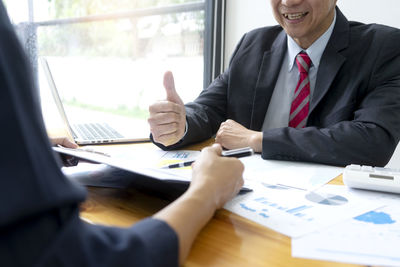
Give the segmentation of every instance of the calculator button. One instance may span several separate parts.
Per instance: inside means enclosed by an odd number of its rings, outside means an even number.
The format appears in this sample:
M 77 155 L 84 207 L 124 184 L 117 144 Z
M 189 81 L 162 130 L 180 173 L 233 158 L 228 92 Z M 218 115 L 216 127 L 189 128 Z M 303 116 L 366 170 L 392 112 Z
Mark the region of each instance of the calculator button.
M 361 169 L 362 171 L 369 172 L 373 172 L 374 171 L 373 167 L 369 166 L 362 166 Z
M 360 165 L 352 164 L 350 165 L 349 165 L 345 168 L 352 170 L 360 170 L 361 168 L 361 166 Z

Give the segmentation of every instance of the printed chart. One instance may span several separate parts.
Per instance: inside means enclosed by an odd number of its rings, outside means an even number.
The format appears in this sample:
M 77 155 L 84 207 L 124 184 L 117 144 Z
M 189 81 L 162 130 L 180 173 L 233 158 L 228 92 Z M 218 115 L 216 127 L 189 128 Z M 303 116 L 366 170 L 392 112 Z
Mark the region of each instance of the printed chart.
M 325 189 L 321 189 L 312 193 L 306 191 L 278 185 L 272 185 L 265 183 L 252 184 L 254 192 L 238 197 L 226 204 L 225 208 L 233 212 L 291 237 L 298 237 L 303 235 L 359 215 L 371 210 L 371 207 L 377 208 L 378 206 L 374 202 L 366 201 L 355 196 L 350 196 L 346 190 L 340 190 L 339 188 Z
M 305 198 L 310 201 L 316 203 L 326 205 L 335 205 L 333 206 L 339 205 L 343 205 L 349 202 L 348 201 L 346 198 L 345 198 L 339 195 L 327 194 L 323 194 L 314 192 L 310 192 L 305 195 Z
M 308 235 L 298 238 L 292 240 L 292 255 L 298 257 L 327 260 L 369 265 L 381 265 L 400 266 L 400 260 L 399 248 L 400 240 L 400 196 L 392 194 L 388 194 L 358 190 L 352 190 L 353 195 L 362 196 L 367 201 L 373 201 L 385 206 L 377 209 L 373 209 L 362 214 L 348 219 L 335 225 Z

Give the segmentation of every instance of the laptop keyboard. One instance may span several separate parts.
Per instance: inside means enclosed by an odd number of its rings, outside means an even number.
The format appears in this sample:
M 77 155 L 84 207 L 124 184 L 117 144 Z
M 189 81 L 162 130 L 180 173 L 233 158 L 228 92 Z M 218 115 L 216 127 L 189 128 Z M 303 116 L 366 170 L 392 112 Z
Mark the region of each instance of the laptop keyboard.
M 74 125 L 74 128 L 82 139 L 85 140 L 114 140 L 119 138 L 123 138 L 123 136 L 115 130 L 105 123 L 89 123 L 85 124 L 78 124 Z

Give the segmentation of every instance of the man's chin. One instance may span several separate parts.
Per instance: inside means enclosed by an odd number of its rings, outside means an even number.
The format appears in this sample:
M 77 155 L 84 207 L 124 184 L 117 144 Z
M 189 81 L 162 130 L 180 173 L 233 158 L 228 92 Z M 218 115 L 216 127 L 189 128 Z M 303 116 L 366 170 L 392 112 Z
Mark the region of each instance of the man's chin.
M 297 42 L 297 40 L 300 40 L 305 39 L 304 36 L 305 36 L 304 32 L 306 31 L 299 29 L 294 29 L 296 30 L 288 29 L 290 30 L 286 29 L 285 30 L 285 31 L 287 34 L 289 36 Z

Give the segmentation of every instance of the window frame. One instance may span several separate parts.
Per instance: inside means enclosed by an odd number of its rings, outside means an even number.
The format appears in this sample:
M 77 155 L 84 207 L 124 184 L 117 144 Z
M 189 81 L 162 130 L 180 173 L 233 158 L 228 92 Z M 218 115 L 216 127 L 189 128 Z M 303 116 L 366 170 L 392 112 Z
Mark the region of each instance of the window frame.
M 225 37 L 225 20 L 226 0 L 206 0 L 205 17 L 205 34 L 204 55 L 205 59 L 204 63 L 204 83 L 203 81 L 204 88 L 207 88 L 210 83 L 224 71 L 224 61 Z
M 93 15 L 72 18 L 48 20 L 44 21 L 34 21 L 34 0 L 28 0 L 28 21 L 15 25 L 17 31 L 22 41 L 24 47 L 27 52 L 33 70 L 35 83 L 38 85 L 38 63 L 37 50 L 38 44 L 37 35 L 37 31 L 39 27 L 55 26 L 60 25 L 92 22 L 99 21 L 115 20 L 129 18 L 135 18 L 156 15 L 160 15 L 187 12 L 199 11 L 203 10 L 205 12 L 204 55 L 203 88 L 206 88 L 219 74 L 223 72 L 224 39 L 225 7 L 225 0 L 205 0 L 191 3 L 177 4 L 160 7 L 146 8 L 105 14 Z

